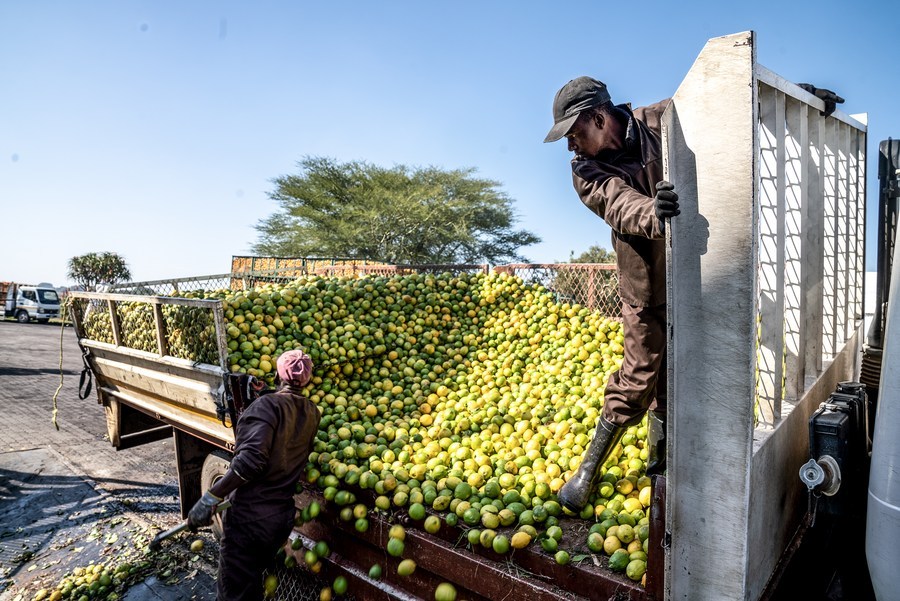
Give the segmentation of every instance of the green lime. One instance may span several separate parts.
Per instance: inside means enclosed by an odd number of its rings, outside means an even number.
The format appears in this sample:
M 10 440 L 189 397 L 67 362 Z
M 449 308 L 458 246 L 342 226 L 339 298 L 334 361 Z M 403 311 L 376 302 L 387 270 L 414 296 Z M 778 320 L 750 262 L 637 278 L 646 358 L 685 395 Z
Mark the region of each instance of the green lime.
M 463 521 L 468 525 L 475 525 L 481 522 L 481 515 L 478 509 L 471 507 L 465 511 L 462 517 Z
M 414 503 L 409 506 L 408 513 L 411 519 L 418 521 L 424 519 L 426 512 L 424 506 L 420 503 Z
M 481 530 L 472 528 L 468 530 L 466 535 L 468 543 L 473 546 L 479 544 L 480 540 Z
M 314 546 L 313 550 L 319 558 L 324 558 L 328 556 L 330 552 L 330 549 L 326 541 L 318 541 Z
M 609 565 L 610 569 L 617 572 L 621 572 L 625 570 L 630 561 L 629 555 L 627 551 L 621 548 L 614 551 L 609 558 Z
M 335 593 L 339 595 L 345 594 L 348 588 L 348 582 L 345 576 L 340 575 L 335 578 L 332 587 Z
M 369 524 L 368 520 L 365 518 L 360 518 L 355 521 L 354 526 L 356 531 L 362 533 L 366 532 L 368 530 Z
M 558 517 L 562 513 L 562 509 L 560 504 L 556 501 L 552 500 L 547 500 L 543 505 L 544 508 L 550 516 Z
M 375 564 L 370 567 L 368 574 L 371 579 L 376 580 L 380 579 L 382 574 L 382 568 L 379 564 Z
M 387 544 L 387 551 L 391 556 L 396 557 L 400 557 L 403 553 L 405 546 L 403 541 L 397 538 L 390 538 Z
M 587 544 L 589 549 L 593 552 L 599 552 L 603 550 L 604 538 L 599 532 L 590 532 L 587 539 Z
M 454 490 L 454 497 L 461 500 L 466 500 L 470 498 L 472 494 L 472 488 L 467 482 L 461 482 L 457 484 Z

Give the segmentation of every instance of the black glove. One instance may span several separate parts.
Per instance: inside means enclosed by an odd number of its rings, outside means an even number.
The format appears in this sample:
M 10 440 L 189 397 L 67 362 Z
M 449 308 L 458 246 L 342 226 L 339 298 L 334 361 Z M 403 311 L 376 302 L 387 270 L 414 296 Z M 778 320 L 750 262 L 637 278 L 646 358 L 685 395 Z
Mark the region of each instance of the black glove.
M 678 196 L 674 189 L 674 185 L 666 181 L 661 181 L 656 184 L 657 192 L 655 198 L 655 212 L 658 218 L 661 220 L 679 215 L 680 211 L 678 207 Z
M 191 509 L 187 518 L 188 526 L 191 531 L 195 531 L 200 528 L 211 524 L 213 515 L 218 505 L 223 500 L 210 493 L 208 490 L 195 504 Z
M 797 86 L 823 100 L 826 109 L 819 114 L 826 117 L 831 115 L 836 110 L 836 104 L 840 104 L 844 102 L 844 99 L 831 90 L 816 87 L 810 84 L 802 83 Z

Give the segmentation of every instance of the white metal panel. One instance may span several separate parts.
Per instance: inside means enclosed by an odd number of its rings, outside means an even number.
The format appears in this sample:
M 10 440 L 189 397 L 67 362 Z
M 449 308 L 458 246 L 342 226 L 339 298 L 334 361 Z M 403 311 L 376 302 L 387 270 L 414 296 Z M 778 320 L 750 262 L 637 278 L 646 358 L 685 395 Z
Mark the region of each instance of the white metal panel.
M 836 206 L 837 168 L 835 128 L 836 123 L 831 120 L 826 120 L 823 127 L 824 142 L 823 149 L 823 173 L 824 243 L 823 251 L 824 257 L 823 288 L 823 351 L 825 359 L 829 360 L 833 358 L 836 352 L 837 310 L 837 234 L 836 223 L 837 219 Z
M 782 389 L 782 370 L 784 319 L 784 237 L 783 233 L 784 215 L 784 95 L 769 87 L 761 87 L 759 91 L 759 240 L 759 329 L 757 359 L 757 387 L 759 408 L 758 425 L 771 428 L 781 411 Z
M 804 383 L 822 371 L 823 345 L 824 338 L 823 329 L 824 285 L 822 275 L 824 271 L 824 254 L 822 250 L 824 239 L 824 206 L 821 200 L 824 193 L 823 167 L 824 163 L 824 137 L 822 131 L 823 120 L 819 118 L 817 110 L 806 108 L 808 144 L 806 148 L 807 156 L 804 167 L 806 185 L 804 187 L 805 197 L 804 212 L 803 265 L 806 271 L 803 278 L 805 294 L 803 318 L 806 344 L 804 377 Z
M 852 321 L 849 314 L 849 304 L 850 294 L 849 285 L 852 274 L 848 271 L 849 263 L 848 217 L 849 159 L 847 150 L 849 145 L 849 130 L 846 124 L 836 123 L 837 176 L 836 191 L 836 243 L 837 251 L 836 282 L 837 289 L 835 339 L 835 346 L 838 347 L 846 337 Z
M 802 281 L 803 185 L 803 149 L 807 142 L 807 126 L 805 105 L 788 97 L 785 102 L 785 176 L 784 181 L 785 221 L 784 225 L 785 245 L 784 267 L 785 271 L 784 344 L 784 393 L 785 401 L 796 401 L 803 394 L 804 365 L 801 359 L 803 346 L 801 326 Z
M 745 599 L 748 495 L 755 393 L 756 291 L 756 213 L 753 203 L 755 182 L 752 176 L 756 152 L 755 90 L 753 86 L 754 40 L 751 31 L 710 40 L 679 88 L 664 116 L 664 134 L 669 175 L 678 190 L 683 213 L 671 221 L 672 251 L 670 287 L 672 326 L 670 384 L 669 432 L 672 443 L 669 458 L 667 516 L 672 543 L 668 556 L 666 585 L 671 599 L 700 600 Z
M 864 319 L 866 302 L 865 297 L 865 255 L 866 237 L 865 233 L 866 223 L 866 199 L 865 195 L 866 169 L 866 147 L 867 135 L 865 131 L 855 130 L 853 154 L 856 158 L 856 175 L 855 186 L 856 202 L 855 206 L 856 212 L 856 232 L 855 237 L 857 246 L 856 253 L 856 270 L 858 274 L 856 285 L 856 308 L 857 319 Z
M 672 221 L 669 285 L 670 347 L 670 445 L 667 515 L 673 543 L 666 557 L 668 599 L 757 599 L 761 594 L 805 507 L 797 470 L 808 458 L 808 417 L 837 381 L 852 377 L 861 337 L 861 315 L 857 318 L 856 304 L 861 300 L 864 198 L 862 151 L 865 144 L 865 125 L 839 112 L 824 118 L 820 100 L 755 63 L 752 32 L 710 40 L 676 94 L 663 120 L 666 170 L 683 200 L 682 215 Z M 755 402 L 759 401 L 759 427 L 754 428 Z M 707 544 L 708 532 L 715 532 L 715 544 Z

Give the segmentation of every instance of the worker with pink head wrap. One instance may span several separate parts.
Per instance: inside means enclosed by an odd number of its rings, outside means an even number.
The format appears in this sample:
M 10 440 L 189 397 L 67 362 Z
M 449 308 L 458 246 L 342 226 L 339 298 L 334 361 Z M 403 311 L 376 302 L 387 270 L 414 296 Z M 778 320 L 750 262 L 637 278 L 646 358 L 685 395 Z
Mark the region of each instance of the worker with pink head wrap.
M 292 530 L 295 515 L 294 496 L 296 485 L 306 464 L 318 427 L 320 415 L 315 405 L 302 393 L 312 376 L 313 364 L 309 356 L 300 349 L 283 352 L 277 359 L 276 368 L 280 384 L 276 391 L 262 396 L 250 403 L 238 419 L 235 429 L 235 455 L 225 475 L 209 489 L 190 511 L 188 521 L 191 528 L 196 529 L 210 524 L 217 505 L 228 496 L 233 506 L 225 513 L 220 551 L 216 601 L 256 601 L 263 598 L 262 575 Z

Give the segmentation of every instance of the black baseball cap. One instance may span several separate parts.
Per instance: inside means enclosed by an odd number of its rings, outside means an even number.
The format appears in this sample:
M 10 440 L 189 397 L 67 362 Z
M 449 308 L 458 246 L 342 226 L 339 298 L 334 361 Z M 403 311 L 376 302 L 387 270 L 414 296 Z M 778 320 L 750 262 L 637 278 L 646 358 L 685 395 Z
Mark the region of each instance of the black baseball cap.
M 568 82 L 556 94 L 553 105 L 554 124 L 544 140 L 545 143 L 557 141 L 565 136 L 571 128 L 580 113 L 584 110 L 610 102 L 611 98 L 604 83 L 586 76 L 582 76 Z

